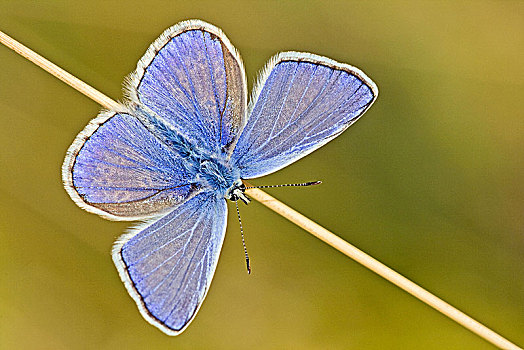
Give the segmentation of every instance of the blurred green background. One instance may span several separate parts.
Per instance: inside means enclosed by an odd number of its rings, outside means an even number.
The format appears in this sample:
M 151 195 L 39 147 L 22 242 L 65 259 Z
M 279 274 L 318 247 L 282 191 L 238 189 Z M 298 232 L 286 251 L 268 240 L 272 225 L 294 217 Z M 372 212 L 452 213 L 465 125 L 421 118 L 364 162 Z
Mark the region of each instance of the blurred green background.
M 290 167 L 254 182 L 265 185 L 323 179 L 323 186 L 277 189 L 270 193 L 518 344 L 524 344 L 524 64 L 524 2 L 318 1 L 125 1 L 0 1 L 1 29 L 114 99 L 120 99 L 122 78 L 132 70 L 150 43 L 167 27 L 187 18 L 200 18 L 221 27 L 243 56 L 250 85 L 267 59 L 283 49 L 312 52 L 360 67 L 379 85 L 380 97 L 362 120 L 336 140 Z M 237 218 L 230 214 L 228 233 L 211 290 L 194 322 L 180 337 L 168 337 L 144 321 L 121 283 L 109 254 L 113 242 L 130 224 L 109 222 L 79 209 L 62 188 L 60 170 L 64 153 L 76 135 L 101 107 L 6 48 L 0 46 L 0 120 L 0 349 L 231 349 L 250 348 L 273 349 L 491 349 L 491 345 L 255 202 L 241 211 L 254 274 L 246 275 Z

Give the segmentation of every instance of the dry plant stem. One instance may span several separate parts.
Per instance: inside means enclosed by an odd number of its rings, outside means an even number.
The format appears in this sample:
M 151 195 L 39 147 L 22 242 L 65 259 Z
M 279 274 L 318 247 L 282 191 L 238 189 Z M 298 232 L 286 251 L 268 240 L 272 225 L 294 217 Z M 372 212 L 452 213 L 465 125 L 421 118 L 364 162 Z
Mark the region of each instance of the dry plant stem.
M 33 51 L 15 40 L 0 30 L 0 42 L 6 46 L 32 62 L 72 87 L 76 90 L 82 93 L 99 104 L 108 109 L 115 110 L 120 110 L 121 108 L 115 101 L 93 88 L 69 73 Z
M 250 196 L 265 206 L 279 214 L 351 258 L 409 293 L 491 343 L 503 349 L 520 349 L 519 347 L 460 311 L 396 272 L 324 228 L 271 196 L 259 189 L 252 188 L 246 191 Z M 0 42 L 34 63 L 101 105 L 107 109 L 118 110 L 119 106 L 116 102 L 83 82 L 23 45 L 0 31 Z

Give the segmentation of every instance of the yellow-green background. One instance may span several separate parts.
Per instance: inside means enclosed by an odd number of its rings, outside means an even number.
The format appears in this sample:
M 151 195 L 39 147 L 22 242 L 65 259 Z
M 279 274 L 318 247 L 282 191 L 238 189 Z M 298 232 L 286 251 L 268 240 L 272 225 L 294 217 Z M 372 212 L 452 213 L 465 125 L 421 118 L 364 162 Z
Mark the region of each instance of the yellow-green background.
M 201 18 L 222 28 L 244 58 L 250 87 L 259 68 L 274 54 L 285 49 L 312 52 L 360 67 L 379 85 L 380 97 L 362 120 L 336 140 L 296 164 L 254 183 L 273 184 L 323 179 L 321 187 L 271 190 L 272 194 L 520 345 L 524 345 L 524 98 L 524 2 L 319 1 L 125 1 L 0 1 L 0 28 L 114 99 L 121 98 L 121 83 L 150 44 L 166 27 L 188 18 Z M 6 48 L 0 46 L 0 349 L 286 349 L 488 349 L 492 346 L 257 203 L 240 208 L 254 273 L 246 275 L 237 218 L 230 214 L 228 232 L 212 288 L 196 319 L 180 337 L 168 337 L 144 321 L 119 279 L 109 254 L 113 242 L 130 224 L 109 222 L 79 209 L 62 188 L 60 170 L 64 154 L 74 137 L 99 110 L 99 106 Z

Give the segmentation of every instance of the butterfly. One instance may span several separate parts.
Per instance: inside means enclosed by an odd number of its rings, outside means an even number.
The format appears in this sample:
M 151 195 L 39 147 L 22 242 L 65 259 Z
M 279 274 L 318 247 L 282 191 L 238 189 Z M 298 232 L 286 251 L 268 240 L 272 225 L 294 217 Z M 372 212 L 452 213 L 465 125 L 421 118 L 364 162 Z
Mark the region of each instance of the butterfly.
M 249 103 L 245 70 L 239 54 L 220 28 L 199 20 L 188 20 L 167 28 L 148 49 L 124 84 L 126 99 L 117 110 L 104 110 L 80 132 L 68 150 L 62 168 L 63 183 L 67 192 L 76 204 L 87 211 L 111 220 L 143 221 L 115 242 L 112 257 L 121 279 L 145 319 L 168 335 L 178 335 L 186 328 L 196 315 L 210 287 L 226 231 L 227 200 L 249 202 L 242 180 L 264 176 L 287 166 L 317 149 L 339 135 L 363 115 L 376 99 L 378 92 L 376 85 L 359 69 L 318 55 L 296 52 L 283 52 L 271 58 L 260 74 Z

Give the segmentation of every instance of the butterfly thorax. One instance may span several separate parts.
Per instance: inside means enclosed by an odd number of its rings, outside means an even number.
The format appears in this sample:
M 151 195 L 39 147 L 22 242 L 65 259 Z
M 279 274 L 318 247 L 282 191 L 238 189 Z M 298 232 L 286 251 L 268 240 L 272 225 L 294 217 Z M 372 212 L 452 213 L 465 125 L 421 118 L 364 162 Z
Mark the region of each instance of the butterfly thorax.
M 241 200 L 246 204 L 248 204 L 250 200 L 244 193 L 246 188 L 240 178 L 240 172 L 238 168 L 231 165 L 228 158 L 225 154 L 221 157 L 212 157 L 199 159 L 199 169 L 196 175 L 199 185 L 204 187 L 211 188 L 219 194 L 219 196 L 233 201 Z
M 189 171 L 194 174 L 195 181 L 194 185 L 201 188 L 206 188 L 215 192 L 219 196 L 236 202 L 239 199 L 248 204 L 250 200 L 244 194 L 245 190 L 245 186 L 240 178 L 240 172 L 239 168 L 230 162 L 230 158 L 225 152 L 221 152 L 210 155 L 205 150 L 192 148 L 194 149 L 182 151 L 186 155 L 184 163 Z
M 198 167 L 195 176 L 198 184 L 205 188 L 209 188 L 218 193 L 222 197 L 228 198 L 228 193 L 229 189 L 235 187 L 235 183 L 241 182 L 239 169 L 236 167 L 231 165 L 226 155 L 224 154 L 219 154 L 219 155 L 203 157 L 196 159 L 194 158 L 189 161 L 195 162 Z

